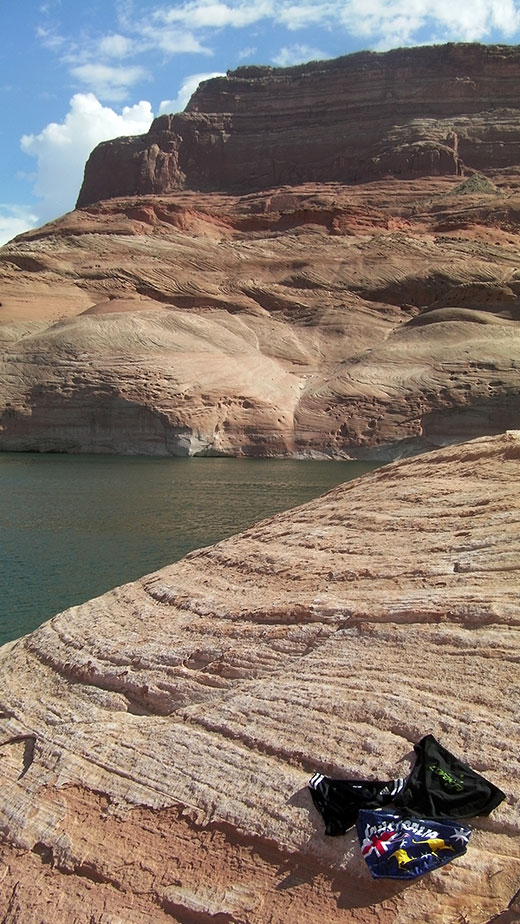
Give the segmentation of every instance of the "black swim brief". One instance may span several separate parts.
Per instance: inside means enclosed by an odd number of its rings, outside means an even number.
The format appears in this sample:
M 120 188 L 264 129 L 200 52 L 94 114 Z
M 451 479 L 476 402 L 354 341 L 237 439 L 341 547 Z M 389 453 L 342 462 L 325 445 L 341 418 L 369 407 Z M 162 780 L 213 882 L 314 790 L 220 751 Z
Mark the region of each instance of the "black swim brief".
M 436 741 L 433 735 L 426 735 L 414 747 L 417 756 L 414 768 L 407 779 L 404 788 L 396 796 L 394 801 L 396 806 L 410 814 L 426 816 L 432 818 L 466 818 L 478 815 L 487 815 L 504 800 L 506 794 L 453 755 Z
M 450 818 L 467 818 L 477 815 L 487 815 L 504 800 L 505 794 L 498 788 L 442 747 L 432 735 L 426 735 L 414 748 L 417 756 L 414 768 L 406 780 L 396 779 L 384 782 L 375 780 L 370 781 L 333 779 L 316 772 L 308 783 L 314 804 L 322 816 L 325 823 L 325 835 L 342 835 L 355 824 L 360 809 L 376 809 L 393 803 L 404 817 L 419 816 L 433 819 Z
M 368 781 L 331 779 L 319 773 L 315 773 L 309 782 L 309 787 L 314 804 L 322 816 L 326 826 L 324 834 L 334 836 L 343 834 L 356 823 L 358 813 L 361 808 L 378 808 L 390 803 L 402 789 L 405 783 L 404 779 L 397 779 L 389 781 Z

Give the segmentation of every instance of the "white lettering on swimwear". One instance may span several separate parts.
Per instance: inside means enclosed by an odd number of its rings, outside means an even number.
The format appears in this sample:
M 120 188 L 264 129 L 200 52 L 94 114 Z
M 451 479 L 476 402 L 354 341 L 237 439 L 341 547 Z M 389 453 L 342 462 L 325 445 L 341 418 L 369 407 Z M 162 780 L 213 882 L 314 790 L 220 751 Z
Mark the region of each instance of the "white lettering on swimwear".
M 398 833 L 401 829 L 405 831 L 412 832 L 417 835 L 422 836 L 426 839 L 436 838 L 440 835 L 437 830 L 429 828 L 417 822 L 409 820 L 394 820 L 386 822 L 382 822 L 378 825 L 367 825 L 365 829 L 365 837 L 369 839 L 372 835 L 390 831 Z

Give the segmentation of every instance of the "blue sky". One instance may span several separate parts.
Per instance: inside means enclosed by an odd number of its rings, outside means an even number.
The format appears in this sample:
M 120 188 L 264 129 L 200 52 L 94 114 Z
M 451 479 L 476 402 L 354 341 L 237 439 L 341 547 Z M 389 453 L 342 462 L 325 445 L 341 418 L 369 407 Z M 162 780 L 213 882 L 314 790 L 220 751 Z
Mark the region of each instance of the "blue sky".
M 22 231 L 41 224 L 73 208 L 89 151 L 102 139 L 145 132 L 155 114 L 182 110 L 199 81 L 245 64 L 289 65 L 315 59 L 334 57 L 363 49 L 387 50 L 392 47 L 450 41 L 470 41 L 516 43 L 520 41 L 520 0 L 303 0 L 189 0 L 175 3 L 158 0 L 0 0 L 2 39 L 0 47 L 0 98 L 3 116 L 0 122 L 0 244 Z

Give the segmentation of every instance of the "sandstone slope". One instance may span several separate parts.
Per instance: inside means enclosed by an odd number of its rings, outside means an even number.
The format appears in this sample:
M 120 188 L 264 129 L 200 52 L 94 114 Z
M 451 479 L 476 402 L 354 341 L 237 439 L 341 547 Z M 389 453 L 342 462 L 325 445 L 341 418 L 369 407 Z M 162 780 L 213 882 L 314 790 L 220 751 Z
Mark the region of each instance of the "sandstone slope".
M 163 454 L 225 453 L 230 455 L 389 458 L 519 426 L 520 366 L 519 259 L 520 176 L 511 171 L 496 177 L 391 179 L 348 187 L 341 184 L 306 185 L 241 196 L 185 192 L 164 196 L 114 199 L 78 210 L 5 246 L 0 252 L 0 450 L 131 452 Z
M 446 924 L 516 921 L 520 883 L 519 746 L 520 432 L 509 432 L 395 463 L 209 548 L 194 552 L 178 563 L 64 613 L 0 651 L 0 829 L 1 833 L 0 920 L 13 924 L 140 924 L 142 920 L 239 924 L 323 921 Z M 353 834 L 327 839 L 305 787 L 314 768 L 331 775 L 384 778 L 408 773 L 413 743 L 428 732 L 506 791 L 507 799 L 489 818 L 477 818 L 467 855 L 410 885 L 371 880 Z

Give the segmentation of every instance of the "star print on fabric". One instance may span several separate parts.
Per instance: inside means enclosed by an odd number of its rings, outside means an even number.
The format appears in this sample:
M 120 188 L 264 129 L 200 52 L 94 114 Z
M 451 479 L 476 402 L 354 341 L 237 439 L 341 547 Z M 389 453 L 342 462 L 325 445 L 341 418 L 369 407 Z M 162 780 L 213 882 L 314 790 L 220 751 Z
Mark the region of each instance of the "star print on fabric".
M 396 832 L 388 831 L 379 834 L 374 834 L 370 837 L 366 837 L 361 845 L 362 853 L 364 857 L 370 856 L 372 852 L 375 852 L 377 856 L 382 857 L 390 848 L 391 843 L 397 836 Z
M 462 845 L 466 845 L 469 841 L 469 835 L 466 828 L 459 828 L 451 835 L 450 840 L 456 843 L 460 843 Z

